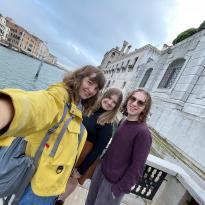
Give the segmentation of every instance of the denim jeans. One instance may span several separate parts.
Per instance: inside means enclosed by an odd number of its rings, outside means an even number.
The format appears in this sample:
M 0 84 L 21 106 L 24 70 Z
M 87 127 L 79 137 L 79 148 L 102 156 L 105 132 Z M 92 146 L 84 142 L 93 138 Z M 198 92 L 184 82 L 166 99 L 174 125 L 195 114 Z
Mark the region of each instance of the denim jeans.
M 34 194 L 31 188 L 31 185 L 29 185 L 26 189 L 19 203 L 17 204 L 20 205 L 53 205 L 55 201 L 56 197 L 57 196 L 50 196 L 46 197 L 38 196 Z

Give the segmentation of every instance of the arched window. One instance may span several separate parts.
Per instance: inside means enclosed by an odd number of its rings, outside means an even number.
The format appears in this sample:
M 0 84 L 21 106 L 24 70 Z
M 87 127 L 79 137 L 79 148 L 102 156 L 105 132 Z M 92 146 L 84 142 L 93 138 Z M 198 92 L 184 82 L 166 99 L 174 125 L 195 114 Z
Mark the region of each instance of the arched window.
M 106 68 L 107 68 L 110 63 L 111 65 L 111 61 L 107 61 L 109 62 L 107 63 Z
M 128 60 L 126 65 L 126 69 L 128 67 L 130 60 Z
M 115 52 L 112 52 L 111 57 L 112 59 L 115 55 Z
M 139 57 L 136 57 L 134 61 L 133 66 L 134 67 Z
M 122 86 L 122 90 L 124 88 L 127 82 L 125 81 L 124 81 Z
M 158 87 L 159 88 L 169 88 L 167 89 L 171 88 L 174 83 L 184 64 L 185 60 L 186 59 L 178 59 L 174 61 L 169 65 L 169 66 L 164 75 Z
M 133 71 L 133 69 L 138 59 L 138 57 L 136 57 L 133 63 L 133 64 L 128 65 L 128 69 L 129 67 L 128 72 Z
M 106 88 L 108 88 L 110 84 L 111 81 L 109 80 L 106 86 Z
M 139 86 L 140 87 L 145 87 L 146 84 L 152 72 L 153 68 L 149 68 L 146 72 Z

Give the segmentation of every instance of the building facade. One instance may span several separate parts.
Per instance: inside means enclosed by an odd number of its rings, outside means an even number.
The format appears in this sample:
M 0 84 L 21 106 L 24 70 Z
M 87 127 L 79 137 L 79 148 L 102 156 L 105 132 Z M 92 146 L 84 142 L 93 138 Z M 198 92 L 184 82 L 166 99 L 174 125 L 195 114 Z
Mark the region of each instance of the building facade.
M 35 36 L 31 34 L 25 30 L 23 33 L 21 41 L 19 46 L 19 50 L 34 57 L 37 57 L 38 56 L 39 48 L 40 50 L 40 45 L 42 41 L 40 39 Z
M 41 40 L 39 47 L 37 55 L 37 58 L 41 59 L 45 59 L 48 58 L 49 54 L 49 50 L 46 43 L 42 41 Z
M 7 38 L 10 30 L 6 25 L 6 19 L 2 16 L 0 14 L 0 41 L 4 42 L 4 40 L 5 42 Z
M 56 57 L 50 53 L 49 54 L 49 50 L 47 46 L 47 42 L 43 42 L 42 40 L 30 33 L 20 26 L 15 23 L 12 18 L 6 17 L 5 19 L 0 17 L 0 18 L 3 23 L 0 24 L 0 33 L 2 33 L 1 24 L 6 23 L 9 33 L 5 36 L 7 37 L 5 40 L 6 45 L 16 50 L 26 54 L 32 57 L 34 57 L 41 60 L 42 59 L 48 63 L 52 64 L 56 64 L 57 62 L 57 57 Z M 3 19 L 5 20 L 3 22 L 2 18 Z
M 17 50 L 19 50 L 21 41 L 22 40 L 23 32 L 26 30 L 16 24 L 15 23 L 12 19 L 6 17 L 6 23 L 10 30 L 9 34 L 7 38 L 7 39 L 6 43 L 7 42 L 9 46 L 15 48 Z
M 127 43 L 129 42 L 124 41 L 121 50 L 117 47 L 115 49 L 111 49 L 110 51 L 106 53 L 102 62 L 100 66 L 102 67 L 106 75 L 107 82 L 105 88 L 112 87 L 116 87 L 121 88 L 124 94 L 125 94 L 136 87 L 137 86 L 136 84 L 137 80 L 142 73 L 144 67 L 148 66 L 148 67 L 152 65 L 156 60 L 160 54 L 160 51 L 156 48 L 150 45 L 147 45 L 141 48 L 137 49 L 136 49 L 132 52 L 128 53 L 131 47 L 132 46 Z
M 47 63 L 56 65 L 57 61 L 57 59 L 53 54 L 49 53 L 49 54 L 45 60 Z
M 204 180 L 205 178 L 205 139 L 204 135 L 205 131 L 205 46 L 205 30 L 203 30 L 173 46 L 166 46 L 160 51 L 152 46 L 147 45 L 130 53 L 120 53 L 119 49 L 112 49 L 106 53 L 100 66 L 104 71 L 107 81 L 106 88 L 113 87 L 118 87 L 122 89 L 125 94 L 130 90 L 140 87 L 148 90 L 151 94 L 153 99 L 153 103 L 148 123 L 152 130 L 159 135 L 159 139 L 153 144 L 156 154 L 168 159 L 176 162 L 193 171 Z M 130 68 L 134 69 L 129 72 L 129 65 L 135 65 Z M 163 149 L 167 146 L 168 153 Z M 115 50 L 117 54 L 114 54 Z

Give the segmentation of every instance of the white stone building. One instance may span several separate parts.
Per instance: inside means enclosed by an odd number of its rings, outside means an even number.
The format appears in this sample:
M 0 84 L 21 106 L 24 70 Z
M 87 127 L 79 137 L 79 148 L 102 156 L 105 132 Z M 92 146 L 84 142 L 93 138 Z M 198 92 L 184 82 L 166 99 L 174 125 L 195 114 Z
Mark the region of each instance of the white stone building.
M 2 16 L 0 16 L 0 41 L 5 41 L 6 40 L 10 30 L 6 25 L 6 19 Z
M 205 30 L 203 30 L 173 46 L 166 46 L 160 51 L 151 45 L 147 45 L 132 52 L 124 52 L 128 46 L 127 42 L 124 43 L 121 51 L 117 48 L 112 49 L 106 53 L 100 66 L 104 71 L 107 80 L 106 87 L 118 87 L 123 89 L 123 93 L 127 93 L 127 91 L 140 87 L 144 88 L 151 93 L 153 100 L 153 104 L 148 124 L 159 137 L 154 138 L 153 150 L 157 156 L 179 163 L 192 174 L 196 176 L 199 181 L 205 179 L 205 89 Z
M 128 91 L 132 90 L 133 89 L 137 86 L 136 84 L 137 80 L 142 73 L 142 67 L 146 65 L 147 66 L 151 66 L 157 59 L 160 54 L 160 51 L 156 48 L 150 45 L 147 45 L 141 48 L 137 49 L 133 50 L 135 51 L 129 53 L 131 46 L 132 45 L 128 45 L 128 42 L 124 41 L 123 46 L 121 50 L 117 47 L 113 49 L 106 53 L 102 62 L 101 65 L 106 75 L 107 82 L 105 88 L 112 87 L 118 87 L 122 89 L 124 94 Z
M 48 58 L 49 54 L 49 50 L 47 46 L 47 43 L 46 43 L 42 41 L 41 40 L 37 55 L 37 58 L 41 59 L 45 59 Z

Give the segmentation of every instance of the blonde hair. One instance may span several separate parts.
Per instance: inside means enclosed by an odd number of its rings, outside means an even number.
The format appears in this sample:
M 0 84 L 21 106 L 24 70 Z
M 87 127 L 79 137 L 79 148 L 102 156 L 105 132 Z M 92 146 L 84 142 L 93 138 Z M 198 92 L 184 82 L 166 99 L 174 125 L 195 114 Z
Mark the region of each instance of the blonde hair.
M 116 104 L 113 110 L 107 111 L 106 111 L 99 116 L 97 120 L 97 123 L 101 125 L 103 125 L 107 123 L 111 123 L 113 122 L 120 107 L 121 103 L 123 99 L 123 96 L 121 91 L 117 88 L 111 88 L 109 89 L 101 96 L 97 102 L 97 104 L 95 110 L 99 109 L 102 105 L 101 104 L 103 99 L 108 98 L 113 95 L 117 95 L 118 99 Z
M 70 100 L 70 101 L 74 101 L 76 103 L 79 99 L 79 95 L 78 91 L 82 81 L 84 77 L 89 77 L 91 81 L 92 81 L 98 85 L 98 90 L 96 94 L 90 98 L 86 99 L 87 100 L 82 100 L 82 104 L 84 109 L 83 113 L 84 115 L 88 115 L 91 113 L 93 106 L 97 100 L 99 92 L 104 86 L 105 84 L 105 79 L 104 75 L 102 71 L 96 67 L 90 65 L 86 65 L 70 73 L 69 73 L 64 77 L 63 81 L 65 84 L 66 85 Z
M 147 117 L 149 112 L 151 108 L 152 98 L 151 100 L 151 95 L 146 90 L 142 89 L 137 89 L 135 90 L 128 94 L 128 95 L 125 100 L 125 101 L 122 106 L 121 111 L 123 114 L 127 116 L 128 112 L 127 114 L 127 104 L 130 98 L 133 94 L 137 92 L 141 92 L 145 94 L 146 95 L 145 106 L 145 107 L 141 113 L 140 113 L 138 121 L 141 122 L 146 122 Z

